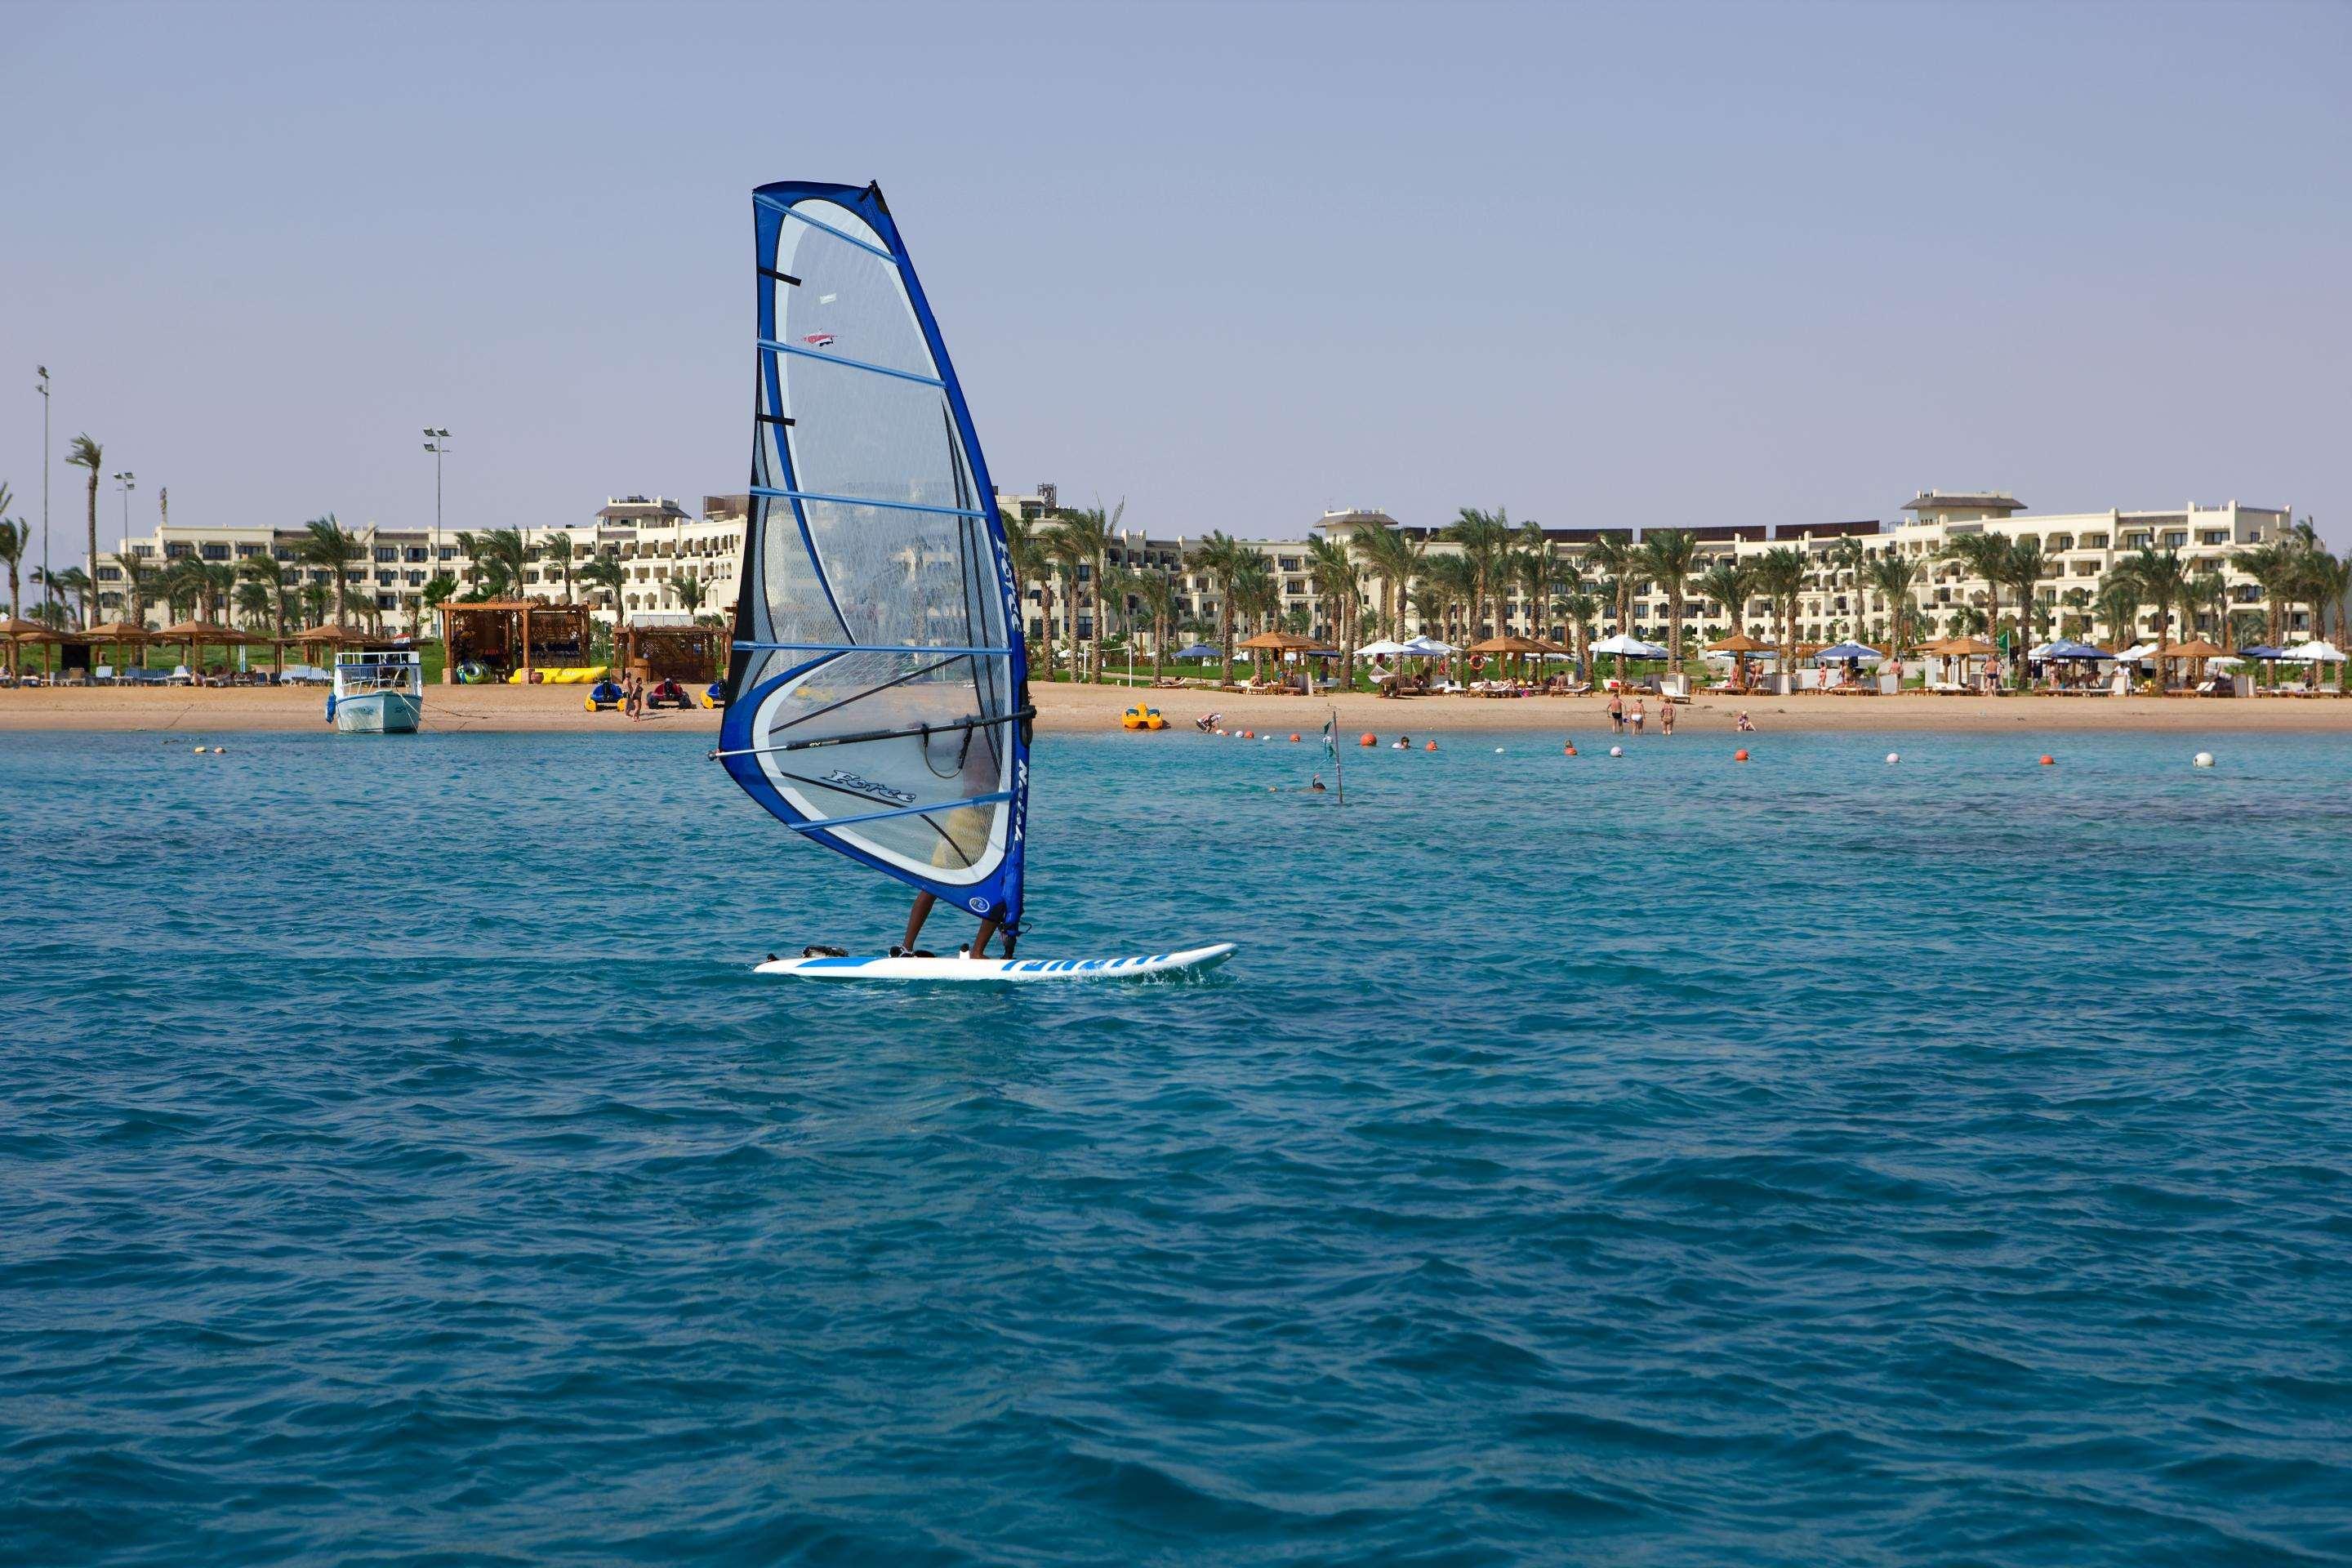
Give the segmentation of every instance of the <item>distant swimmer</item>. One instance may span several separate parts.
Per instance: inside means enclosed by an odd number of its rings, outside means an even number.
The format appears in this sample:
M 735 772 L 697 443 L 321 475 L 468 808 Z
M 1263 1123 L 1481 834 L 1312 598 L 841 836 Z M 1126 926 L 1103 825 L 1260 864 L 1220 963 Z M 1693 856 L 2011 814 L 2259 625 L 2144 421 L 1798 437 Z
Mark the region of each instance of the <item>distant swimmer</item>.
M 1409 736 L 1402 736 L 1392 743 L 1391 749 L 1405 750 L 1411 751 L 1412 747 Z
M 1307 793 L 1328 793 L 1327 788 L 1318 773 L 1312 778 L 1307 789 Z

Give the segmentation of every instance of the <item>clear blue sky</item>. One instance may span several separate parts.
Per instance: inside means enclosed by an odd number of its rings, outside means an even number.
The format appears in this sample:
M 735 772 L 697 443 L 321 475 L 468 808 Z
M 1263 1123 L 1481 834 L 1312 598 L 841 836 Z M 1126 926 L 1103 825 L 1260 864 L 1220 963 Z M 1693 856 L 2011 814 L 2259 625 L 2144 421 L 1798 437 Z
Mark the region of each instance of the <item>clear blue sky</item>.
M 133 526 L 151 527 L 159 484 L 184 521 L 425 521 L 433 500 L 423 425 L 455 428 L 451 526 L 579 522 L 609 493 L 739 489 L 750 444 L 751 186 L 782 176 L 882 181 L 925 276 L 1000 487 L 1118 500 L 1151 531 L 1297 534 L 1328 504 L 1372 504 L 1423 522 L 1476 503 L 1563 525 L 1889 517 L 1918 488 L 2008 487 L 2042 510 L 2242 500 L 2308 511 L 2334 541 L 2352 540 L 2345 395 L 2352 349 L 2352 8 L 2326 5 L 1596 8 L 1286 6 L 68 6 L 0 5 L 0 468 L 27 516 L 39 507 L 37 361 L 57 375 L 58 443 L 86 428 L 142 478 Z M 57 468 L 60 548 L 79 534 L 79 474 Z

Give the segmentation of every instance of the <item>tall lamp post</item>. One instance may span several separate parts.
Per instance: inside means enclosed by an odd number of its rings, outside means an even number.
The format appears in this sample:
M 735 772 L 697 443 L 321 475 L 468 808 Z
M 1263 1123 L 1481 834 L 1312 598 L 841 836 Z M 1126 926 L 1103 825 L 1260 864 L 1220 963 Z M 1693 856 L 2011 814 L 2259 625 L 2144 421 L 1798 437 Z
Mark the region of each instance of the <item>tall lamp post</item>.
M 51 394 L 49 373 L 44 365 L 36 367 L 38 379 L 37 390 L 44 401 L 44 412 L 42 529 L 42 572 L 45 605 L 54 597 L 49 580 L 51 566 L 49 545 L 50 427 Z
M 122 526 L 121 547 L 123 552 L 128 553 L 129 547 L 128 533 L 128 494 L 136 488 L 134 472 L 126 469 L 111 476 L 117 484 L 122 500 Z
M 422 432 L 426 438 L 423 447 L 436 457 L 436 515 L 426 577 L 428 584 L 440 571 L 439 537 L 443 525 L 443 460 L 448 448 L 450 431 L 445 427 L 425 427 Z M 411 635 L 421 636 L 423 632 L 421 599 Z

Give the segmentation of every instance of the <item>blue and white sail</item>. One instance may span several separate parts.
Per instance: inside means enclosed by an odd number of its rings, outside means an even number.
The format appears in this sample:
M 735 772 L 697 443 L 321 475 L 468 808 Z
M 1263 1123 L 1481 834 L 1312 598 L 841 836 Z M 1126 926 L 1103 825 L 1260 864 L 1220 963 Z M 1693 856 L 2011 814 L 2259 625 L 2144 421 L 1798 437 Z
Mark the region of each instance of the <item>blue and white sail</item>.
M 1014 576 L 991 485 L 965 400 L 921 287 L 878 188 L 782 182 L 754 192 L 758 279 L 756 410 L 749 514 L 719 755 L 742 788 L 782 820 L 815 842 L 1018 931 L 1022 907 L 1029 712 Z

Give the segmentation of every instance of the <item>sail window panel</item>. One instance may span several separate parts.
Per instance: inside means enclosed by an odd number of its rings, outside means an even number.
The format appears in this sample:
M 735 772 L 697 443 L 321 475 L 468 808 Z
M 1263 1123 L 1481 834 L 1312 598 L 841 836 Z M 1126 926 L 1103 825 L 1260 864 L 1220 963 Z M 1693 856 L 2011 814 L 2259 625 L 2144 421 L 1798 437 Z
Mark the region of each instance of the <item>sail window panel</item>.
M 972 553 L 975 542 L 985 552 L 984 524 L 959 515 L 823 501 L 801 502 L 817 563 L 851 644 L 932 647 L 1002 647 L 997 621 L 973 619 L 973 607 L 986 605 L 972 584 L 990 570 L 989 555 Z
M 970 469 L 944 395 L 940 388 L 803 356 L 774 355 L 784 413 L 795 421 L 782 431 L 791 457 L 793 489 L 812 493 L 964 510 L 977 509 Z
M 854 640 L 833 592 L 810 552 L 790 500 L 755 496 L 751 503 L 753 534 L 758 542 L 761 598 L 753 604 L 753 640 L 833 646 Z
M 894 263 L 809 225 L 787 220 L 779 229 L 775 269 L 801 279 L 796 285 L 770 281 L 776 293 L 777 339 L 808 353 L 829 355 L 937 379 L 938 368 Z
M 984 658 L 860 652 L 821 660 L 787 682 L 763 701 L 754 736 L 763 769 L 785 798 L 811 822 L 884 812 L 903 813 L 834 830 L 843 841 L 947 880 L 978 879 L 1001 858 L 1005 802 L 964 803 L 1012 787 L 1012 747 L 1008 723 L 973 722 L 997 715 L 983 705 L 982 686 L 1009 690 L 1008 672 L 975 668 L 1004 661 Z M 848 736 L 866 737 L 792 751 L 781 747 Z

